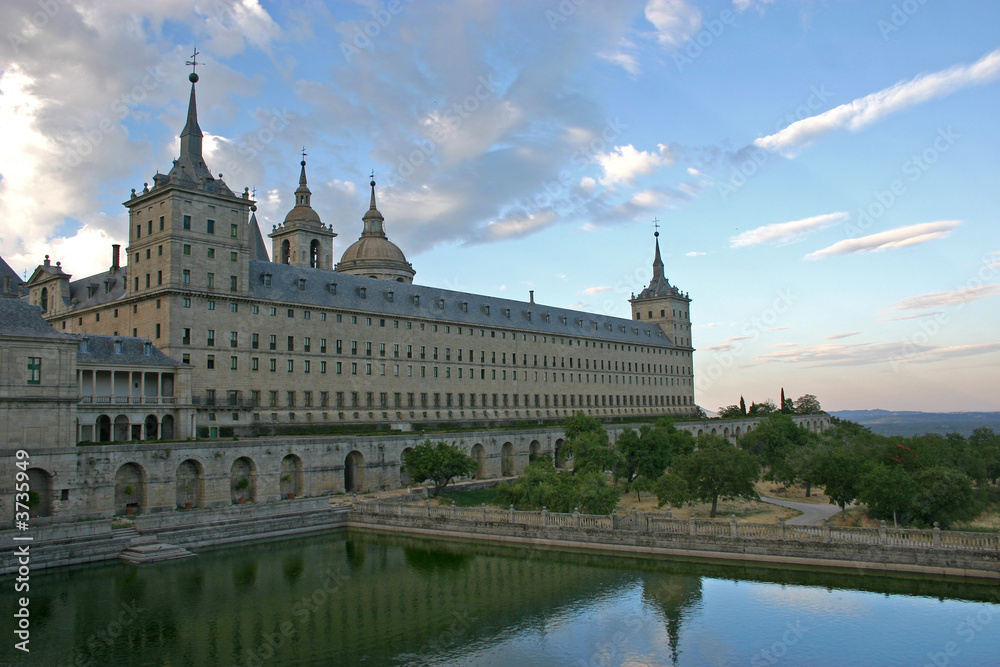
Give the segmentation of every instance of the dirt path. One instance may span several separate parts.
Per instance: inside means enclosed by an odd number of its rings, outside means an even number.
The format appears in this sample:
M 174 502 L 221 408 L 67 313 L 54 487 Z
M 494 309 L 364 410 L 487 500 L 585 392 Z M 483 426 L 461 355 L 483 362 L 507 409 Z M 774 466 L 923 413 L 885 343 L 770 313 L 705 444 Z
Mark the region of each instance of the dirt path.
M 795 517 L 786 521 L 786 524 L 793 525 L 817 525 L 830 518 L 841 511 L 839 506 L 830 504 L 824 505 L 796 502 L 772 498 L 761 496 L 761 501 L 797 510 L 803 513 L 799 516 Z

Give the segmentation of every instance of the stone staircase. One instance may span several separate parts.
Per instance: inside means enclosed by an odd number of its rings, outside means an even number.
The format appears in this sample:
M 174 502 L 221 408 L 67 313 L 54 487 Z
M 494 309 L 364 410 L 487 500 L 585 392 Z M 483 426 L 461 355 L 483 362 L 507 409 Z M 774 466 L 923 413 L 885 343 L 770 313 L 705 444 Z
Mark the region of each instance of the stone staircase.
M 170 544 L 160 543 L 156 536 L 139 536 L 131 539 L 129 546 L 119 555 L 119 559 L 134 564 L 141 564 L 157 562 L 195 556 L 195 554 L 183 548 Z M 134 531 L 133 529 L 121 529 Z

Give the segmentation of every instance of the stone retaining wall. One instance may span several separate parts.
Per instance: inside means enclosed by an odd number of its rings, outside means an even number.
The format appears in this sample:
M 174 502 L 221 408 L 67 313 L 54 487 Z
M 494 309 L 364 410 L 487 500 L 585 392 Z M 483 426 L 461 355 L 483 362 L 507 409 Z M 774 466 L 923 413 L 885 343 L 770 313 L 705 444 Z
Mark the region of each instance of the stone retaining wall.
M 346 523 L 350 527 L 468 539 L 524 543 L 548 546 L 602 550 L 641 554 L 749 561 L 766 564 L 840 568 L 861 571 L 890 571 L 972 578 L 1000 579 L 1000 549 L 954 549 L 918 546 L 899 546 L 713 535 L 667 534 L 647 534 L 632 530 L 542 525 L 491 520 L 454 520 L 443 514 L 432 516 L 400 516 L 388 512 L 376 513 L 369 508 L 351 512 Z

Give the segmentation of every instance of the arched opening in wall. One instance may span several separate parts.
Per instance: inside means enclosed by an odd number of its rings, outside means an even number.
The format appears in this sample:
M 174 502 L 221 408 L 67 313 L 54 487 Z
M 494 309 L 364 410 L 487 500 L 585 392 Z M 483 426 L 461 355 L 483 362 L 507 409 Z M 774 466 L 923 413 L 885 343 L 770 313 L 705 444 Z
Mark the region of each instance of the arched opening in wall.
M 130 430 L 128 417 L 124 415 L 120 415 L 115 418 L 114 425 L 114 432 L 113 439 L 116 441 L 127 441 L 129 438 L 129 434 Z
M 529 446 L 529 463 L 533 461 L 540 456 L 542 452 L 541 445 L 538 440 L 533 440 Z
M 118 468 L 115 475 L 115 490 L 114 511 L 116 515 L 141 513 L 145 506 L 145 470 L 136 463 L 127 463 Z
M 717 429 L 713 427 L 711 430 L 711 434 L 713 435 L 717 435 Z
M 407 447 L 401 452 L 400 461 L 400 486 L 409 486 L 412 482 L 410 475 L 403 471 L 403 463 L 405 460 L 405 456 L 408 452 L 412 451 L 412 447 Z
M 505 442 L 501 449 L 501 475 L 505 477 L 515 475 L 514 456 L 514 449 L 513 444 L 509 442 Z
M 280 264 L 290 264 L 290 242 L 286 239 L 281 242 L 280 247 Z
M 166 440 L 174 438 L 174 420 L 172 415 L 164 415 L 161 422 L 160 434 L 162 439 Z
M 112 431 L 111 418 L 107 415 L 101 415 L 97 418 L 96 425 L 96 440 L 99 442 L 107 442 L 111 440 Z
M 151 414 L 146 417 L 144 423 L 144 440 L 157 440 L 159 434 L 158 421 L 156 416 Z
M 39 304 L 43 312 L 47 312 L 48 302 L 48 289 L 43 287 L 41 291 L 40 304 Z
M 729 438 L 730 432 L 728 427 L 725 427 L 723 433 L 724 437 Z
M 741 427 L 737 426 L 735 429 L 734 434 L 737 439 L 741 436 Z
M 477 468 L 473 478 L 477 479 L 486 479 L 486 462 L 485 449 L 482 444 L 476 443 L 471 450 L 471 458 L 475 461 Z
M 192 459 L 187 459 L 178 466 L 176 477 L 176 488 L 175 495 L 177 507 L 181 509 L 190 509 L 203 506 L 204 490 L 204 476 L 203 467 L 200 462 Z
M 405 282 L 403 278 L 402 277 L 398 277 L 394 280 L 396 280 L 396 282 L 400 282 L 401 283 Z
M 310 255 L 309 266 L 313 268 L 319 268 L 320 245 L 318 240 L 312 240 L 310 244 Z
M 371 275 L 367 277 L 374 279 L 378 279 L 378 276 L 374 275 Z
M 237 504 L 256 501 L 256 484 L 257 480 L 256 467 L 253 461 L 247 457 L 240 457 L 234 461 L 231 470 L 231 500 L 233 504 Z
M 563 468 L 563 463 L 560 459 L 560 451 L 564 443 L 564 439 L 560 438 L 555 441 L 554 448 L 554 462 L 556 468 Z
M 355 450 L 349 453 L 345 459 L 344 476 L 344 484 L 345 492 L 350 493 L 363 491 L 365 482 L 364 477 L 364 456 L 359 452 Z
M 303 464 L 300 457 L 293 454 L 288 454 L 282 460 L 280 466 L 280 478 L 279 489 L 280 497 L 286 499 L 290 499 L 303 494 Z
M 27 474 L 29 487 L 27 504 L 29 508 L 29 514 L 33 517 L 48 517 L 52 515 L 53 492 L 53 484 L 52 475 L 42 468 L 27 468 Z

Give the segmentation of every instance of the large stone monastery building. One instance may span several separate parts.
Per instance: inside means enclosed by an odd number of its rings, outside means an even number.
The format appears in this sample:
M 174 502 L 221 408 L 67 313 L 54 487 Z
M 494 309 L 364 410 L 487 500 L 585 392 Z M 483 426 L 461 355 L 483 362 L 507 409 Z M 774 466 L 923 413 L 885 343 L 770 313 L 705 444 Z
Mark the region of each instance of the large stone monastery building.
M 240 427 L 272 423 L 387 424 L 406 429 L 422 422 L 494 422 L 565 417 L 579 410 L 596 417 L 686 415 L 695 413 L 689 297 L 666 281 L 657 238 L 651 283 L 631 300 L 632 320 L 415 284 L 413 267 L 387 236 L 377 204 L 374 179 L 361 235 L 334 267 L 334 231 L 313 208 L 303 160 L 293 208 L 272 232 L 269 258 L 248 189 L 238 194 L 211 173 L 203 158 L 193 75 L 187 121 L 180 135 L 180 153 L 170 170 L 123 202 L 128 211 L 129 241 L 123 262 L 115 245 L 108 272 L 75 280 L 47 257 L 27 282 L 28 298 L 58 332 L 143 338 L 174 360 L 190 366 L 190 384 L 199 427 Z M 99 440 L 108 429 L 82 423 L 81 431 Z

